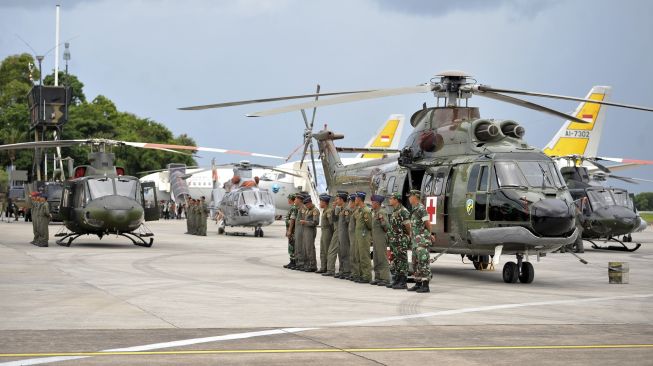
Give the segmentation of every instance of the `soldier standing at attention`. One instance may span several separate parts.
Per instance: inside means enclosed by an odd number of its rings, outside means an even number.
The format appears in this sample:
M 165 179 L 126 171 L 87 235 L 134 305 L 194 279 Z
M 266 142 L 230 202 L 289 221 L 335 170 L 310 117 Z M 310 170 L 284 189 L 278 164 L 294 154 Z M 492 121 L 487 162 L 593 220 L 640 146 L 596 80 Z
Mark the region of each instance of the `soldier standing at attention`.
M 295 201 L 296 211 L 295 210 L 296 216 L 291 218 L 295 223 L 295 230 L 294 234 L 295 244 L 295 251 L 296 265 L 295 270 L 304 270 L 305 264 L 305 259 L 303 241 L 303 231 L 304 225 L 301 225 L 300 222 L 304 217 L 304 207 L 303 202 L 304 196 L 302 191 L 296 195 Z
M 369 284 L 372 280 L 372 271 L 370 253 L 370 248 L 372 244 L 372 214 L 370 208 L 366 206 L 364 201 L 366 196 L 365 192 L 357 192 L 355 201 L 359 212 L 354 216 L 356 219 L 355 233 L 356 239 L 356 247 L 357 247 L 359 263 L 358 268 L 358 279 L 357 283 L 364 283 Z
M 411 190 L 409 196 L 409 200 L 412 207 L 411 218 L 411 225 L 413 230 L 412 251 L 412 259 L 415 281 L 415 285 L 407 290 L 422 293 L 430 292 L 429 283 L 431 277 L 429 248 L 431 241 L 431 227 L 427 211 L 421 202 L 421 192 L 418 190 Z
M 305 260 L 305 272 L 316 272 L 317 268 L 315 246 L 316 231 L 320 221 L 320 213 L 313 203 L 311 198 L 308 194 L 303 202 L 305 206 L 304 213 L 304 219 L 299 222 L 304 226 L 303 233 L 303 241 Z
M 38 231 L 39 236 L 36 245 L 40 247 L 48 247 L 49 235 L 49 224 L 51 217 L 49 206 L 47 200 L 47 196 L 41 194 L 39 198 L 39 209 L 36 214 L 39 216 L 38 223 L 39 230 Z
M 289 194 L 287 198 L 290 208 L 287 213 L 285 219 L 286 229 L 286 233 L 285 235 L 288 240 L 288 246 L 289 264 L 282 266 L 285 268 L 292 269 L 296 266 L 295 257 L 295 246 L 294 233 L 295 219 L 297 215 L 297 207 L 294 203 L 295 199 L 295 194 Z
M 31 202 L 32 208 L 31 208 L 33 216 L 32 220 L 33 232 L 33 241 L 29 242 L 36 246 L 39 239 L 39 222 L 40 218 L 38 214 L 40 204 L 37 196 L 38 192 L 32 192 L 30 196 L 31 196 Z
M 189 216 L 189 212 L 190 206 L 192 202 L 192 199 L 189 198 L 185 201 L 187 202 L 185 206 L 185 216 L 186 220 L 187 232 L 184 234 L 191 234 L 191 221 Z
M 348 279 L 355 282 L 359 280 L 358 274 L 359 272 L 359 261 L 357 248 L 356 244 L 355 231 L 356 221 L 355 217 L 358 211 L 355 201 L 356 197 L 355 192 L 349 196 L 348 228 L 348 232 L 350 247 L 349 251 L 350 255 L 350 270 L 351 274 Z
M 199 235 L 203 236 L 207 236 L 207 222 L 208 214 L 209 212 L 208 207 L 205 201 L 205 196 L 201 196 L 200 202 L 198 207 L 199 209 Z
M 391 288 L 396 289 L 407 289 L 408 264 L 407 255 L 408 248 L 411 242 L 411 238 L 412 232 L 410 220 L 410 214 L 406 208 L 401 204 L 401 193 L 396 192 L 390 196 L 389 203 L 392 206 L 393 210 L 389 220 L 390 222 L 388 234 L 388 241 L 392 252 L 393 258 L 391 265 L 395 278 L 392 284 Z
M 198 200 L 194 199 L 193 198 L 192 213 L 192 235 L 198 235 L 199 233 L 199 219 Z
M 329 205 L 331 200 L 331 196 L 325 193 L 319 196 L 319 204 L 322 211 L 320 222 L 321 233 L 320 248 L 320 268 L 316 273 L 322 274 L 327 272 L 327 260 L 329 248 L 333 235 L 333 210 Z
M 336 260 L 340 257 L 338 256 L 339 250 L 339 227 L 338 229 L 339 212 L 340 208 L 337 204 L 338 199 L 337 196 L 334 198 L 332 198 L 331 211 L 331 218 L 333 234 L 327 251 L 327 270 L 322 276 L 327 276 L 336 277 L 336 271 L 335 273 Z M 342 258 L 340 258 L 340 267 L 342 267 Z
M 350 210 L 346 206 L 349 194 L 344 191 L 338 191 L 336 201 L 337 208 L 336 209 L 336 213 L 338 217 L 337 224 L 337 230 L 339 267 L 338 273 L 334 276 L 335 278 L 344 279 L 351 275 L 350 268 L 350 254 L 349 250 L 350 246 L 349 239 L 348 226 L 349 214 L 345 214 Z
M 387 246 L 388 219 L 385 210 L 381 206 L 385 198 L 384 196 L 378 195 L 373 195 L 371 199 L 372 203 L 372 224 L 373 259 L 374 267 L 374 281 L 371 282 L 372 285 L 385 286 L 390 285 L 390 277 L 389 266 L 386 254 Z

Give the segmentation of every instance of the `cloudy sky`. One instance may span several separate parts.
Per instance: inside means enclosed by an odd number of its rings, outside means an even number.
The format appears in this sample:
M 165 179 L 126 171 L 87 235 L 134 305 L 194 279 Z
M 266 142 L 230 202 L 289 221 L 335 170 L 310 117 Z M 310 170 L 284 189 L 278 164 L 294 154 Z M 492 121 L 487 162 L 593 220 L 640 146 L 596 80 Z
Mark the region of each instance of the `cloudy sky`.
M 592 85 L 613 85 L 613 101 L 653 106 L 653 21 L 653 1 L 534 1 L 506 0 L 488 1 L 348 0 L 306 1 L 300 0 L 62 1 L 62 40 L 71 39 L 71 69 L 86 85 L 87 98 L 102 94 L 112 99 L 120 109 L 162 122 L 176 133 L 189 133 L 200 145 L 286 155 L 301 142 L 303 122 L 299 113 L 253 119 L 243 115 L 273 104 L 193 112 L 177 111 L 179 106 L 311 92 L 319 81 L 324 92 L 422 84 L 444 69 L 460 69 L 472 74 L 479 82 L 499 87 L 584 96 Z M 2 0 L 0 4 L 0 57 L 31 51 L 19 38 L 23 38 L 40 54 L 54 46 L 54 1 Z M 400 113 L 410 116 L 423 102 L 434 103 L 427 95 L 414 95 L 318 109 L 317 123 L 346 134 L 346 146 L 362 146 L 389 114 Z M 610 108 L 599 153 L 606 156 L 652 159 L 653 113 Z M 514 119 L 526 126 L 528 142 L 543 147 L 564 121 L 543 114 L 476 97 L 472 101 L 485 117 Z M 577 106 L 572 102 L 538 100 L 548 106 L 570 113 Z M 653 167 L 628 170 L 627 175 L 653 180 Z M 653 190 L 653 183 L 627 187 L 633 191 Z M 54 64 L 52 52 L 46 58 L 45 68 L 52 69 Z M 219 156 L 220 161 L 234 161 L 240 157 Z M 210 155 L 200 162 L 208 163 Z

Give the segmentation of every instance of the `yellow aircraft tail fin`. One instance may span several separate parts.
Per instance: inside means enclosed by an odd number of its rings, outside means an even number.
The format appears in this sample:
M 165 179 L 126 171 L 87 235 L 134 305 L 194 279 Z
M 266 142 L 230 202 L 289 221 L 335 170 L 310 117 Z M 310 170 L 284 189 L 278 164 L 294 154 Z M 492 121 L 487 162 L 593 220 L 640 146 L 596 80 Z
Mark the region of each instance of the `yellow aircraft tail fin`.
M 405 116 L 401 114 L 394 114 L 389 116 L 385 122 L 365 146 L 366 147 L 372 147 L 394 149 L 398 149 L 405 120 Z M 357 156 L 357 158 L 364 158 L 371 159 L 382 158 L 385 154 L 375 153 L 362 153 Z
M 605 117 L 605 106 L 598 104 L 581 102 L 573 114 L 576 117 L 591 123 L 583 124 L 567 120 L 553 138 L 546 146 L 543 151 L 550 156 L 559 156 L 578 155 L 592 157 L 597 156 Z M 611 93 L 611 86 L 594 86 L 587 95 L 585 99 L 601 101 L 607 101 Z

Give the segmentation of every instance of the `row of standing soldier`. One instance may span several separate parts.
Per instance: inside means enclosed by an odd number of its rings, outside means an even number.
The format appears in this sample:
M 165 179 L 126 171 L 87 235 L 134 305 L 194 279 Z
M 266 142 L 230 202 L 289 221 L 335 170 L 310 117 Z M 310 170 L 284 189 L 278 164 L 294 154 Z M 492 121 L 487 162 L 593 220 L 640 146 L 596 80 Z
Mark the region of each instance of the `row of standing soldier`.
M 331 276 L 356 282 L 418 292 L 430 292 L 429 283 L 431 279 L 429 245 L 433 239 L 427 212 L 421 202 L 421 193 L 417 190 L 410 190 L 409 197 L 411 212 L 401 204 L 402 197 L 400 193 L 393 193 L 388 200 L 392 209 L 389 215 L 383 205 L 385 196 L 373 195 L 371 199 L 371 208 L 365 204 L 366 193 L 362 192 L 351 194 L 340 190 L 334 198 L 326 194 L 320 195 L 321 216 L 306 192 L 287 196 L 291 207 L 286 217 L 286 232 L 290 262 L 284 267 L 289 269 L 320 273 L 324 276 Z M 407 252 L 410 247 L 412 255 L 413 275 L 416 285 L 408 289 L 407 282 L 409 271 Z M 316 228 L 319 224 L 321 229 L 320 252 L 320 269 L 317 268 L 315 246 Z M 336 260 L 340 264 L 336 273 Z M 370 259 L 370 247 L 372 247 L 372 255 Z
M 187 234 L 203 236 L 207 236 L 207 221 L 209 210 L 203 195 L 200 200 L 189 198 L 186 213 Z

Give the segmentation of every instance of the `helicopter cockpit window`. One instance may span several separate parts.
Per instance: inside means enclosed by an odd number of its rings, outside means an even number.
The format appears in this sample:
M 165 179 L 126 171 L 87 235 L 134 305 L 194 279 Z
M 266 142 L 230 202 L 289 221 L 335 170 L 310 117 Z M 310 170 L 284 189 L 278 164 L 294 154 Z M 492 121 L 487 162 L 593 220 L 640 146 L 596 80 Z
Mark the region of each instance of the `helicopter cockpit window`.
M 89 192 L 91 196 L 91 199 L 95 199 L 106 196 L 113 195 L 114 191 L 113 180 L 109 178 L 101 178 L 97 179 L 90 179 L 87 181 Z
M 441 171 L 436 174 L 433 184 L 433 194 L 437 196 L 442 194 L 445 181 L 445 173 Z
M 118 195 L 135 199 L 137 195 L 137 187 L 136 180 L 129 179 L 117 178 L 115 182 L 116 184 L 116 190 Z
M 475 164 L 471 169 L 470 175 L 469 176 L 467 188 L 467 192 L 474 192 L 476 191 L 478 175 L 479 173 L 479 165 Z
M 587 190 L 588 198 L 591 204 L 593 209 L 596 210 L 600 208 L 610 206 L 614 206 L 615 204 L 614 200 L 611 194 L 608 190 Z
M 619 206 L 625 207 L 631 209 L 633 208 L 632 203 L 628 194 L 626 191 L 617 190 L 613 190 L 612 194 L 616 205 Z
M 481 168 L 479 176 L 479 180 L 478 191 L 483 191 L 481 192 L 487 191 L 488 183 L 488 176 L 489 171 L 488 166 L 484 165 Z
M 421 190 L 424 194 L 428 196 L 433 194 L 432 184 L 433 182 L 433 176 L 430 174 L 426 174 L 424 177 L 422 184 L 422 188 Z
M 242 192 L 242 197 L 244 204 L 250 205 L 254 205 L 258 202 L 257 201 L 256 195 L 254 191 L 246 191 Z
M 499 185 L 501 187 L 522 187 L 545 188 L 562 188 L 564 185 L 553 163 L 544 161 L 521 161 L 517 162 L 499 162 L 495 163 L 495 168 Z

